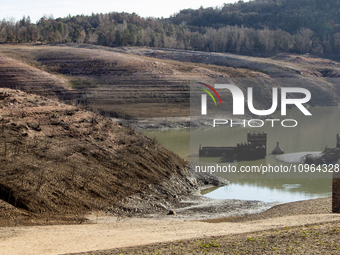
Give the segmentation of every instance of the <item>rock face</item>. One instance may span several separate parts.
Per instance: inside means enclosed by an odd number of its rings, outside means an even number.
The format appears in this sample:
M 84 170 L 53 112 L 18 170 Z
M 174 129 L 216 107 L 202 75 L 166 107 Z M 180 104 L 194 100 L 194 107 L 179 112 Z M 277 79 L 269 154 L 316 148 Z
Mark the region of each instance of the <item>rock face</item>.
M 280 148 L 279 143 L 280 142 L 277 142 L 277 146 L 275 148 L 272 152 L 273 155 L 282 154 L 284 154 L 284 151 Z
M 333 164 L 337 163 L 340 159 L 340 148 L 333 148 L 331 149 L 327 149 L 321 153 L 321 156 L 309 155 L 307 155 L 306 154 L 304 163 L 311 164 L 319 165 L 326 164 Z

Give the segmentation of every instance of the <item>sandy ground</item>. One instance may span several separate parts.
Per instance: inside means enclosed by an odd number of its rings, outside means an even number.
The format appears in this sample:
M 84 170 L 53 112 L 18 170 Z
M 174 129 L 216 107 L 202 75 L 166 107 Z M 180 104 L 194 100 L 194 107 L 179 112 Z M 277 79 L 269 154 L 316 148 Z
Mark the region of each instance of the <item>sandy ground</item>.
M 42 226 L 24 227 L 9 227 L 0 229 L 0 254 L 59 254 L 100 250 L 118 248 L 162 242 L 193 238 L 200 238 L 212 236 L 235 234 L 265 230 L 289 226 L 296 226 L 323 222 L 340 221 L 340 214 L 322 213 L 329 211 L 329 206 L 330 198 L 319 200 L 311 200 L 302 202 L 302 204 L 296 203 L 283 205 L 279 205 L 277 209 L 281 209 L 280 218 L 275 214 L 269 215 L 263 219 L 240 222 L 226 222 L 212 223 L 196 221 L 170 220 L 142 219 L 134 219 L 124 222 L 77 225 Z M 301 214 L 306 206 L 312 208 L 315 206 L 320 208 L 320 203 L 325 203 L 328 209 L 316 211 L 317 214 Z M 290 210 L 290 207 L 295 208 L 300 210 Z M 170 219 L 175 219 L 176 216 L 171 216 Z M 293 211 L 294 215 L 290 215 Z M 271 216 L 275 218 L 267 218 Z

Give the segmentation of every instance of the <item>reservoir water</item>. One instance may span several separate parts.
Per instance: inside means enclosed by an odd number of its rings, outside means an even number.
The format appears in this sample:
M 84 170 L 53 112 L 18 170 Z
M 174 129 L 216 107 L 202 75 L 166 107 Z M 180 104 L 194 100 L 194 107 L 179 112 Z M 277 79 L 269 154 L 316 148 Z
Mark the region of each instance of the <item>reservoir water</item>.
M 287 164 L 277 160 L 273 155 L 269 155 L 278 142 L 285 153 L 320 151 L 324 150 L 326 146 L 333 149 L 336 145 L 336 134 L 340 132 L 340 107 L 312 107 L 308 109 L 312 114 L 312 116 L 305 116 L 296 108 L 289 110 L 285 119 L 294 119 L 298 121 L 298 126 L 293 128 L 284 128 L 278 123 L 273 129 L 269 123 L 260 128 L 238 127 L 229 127 L 225 126 L 205 128 L 170 130 L 144 131 L 143 133 L 151 138 L 155 137 L 163 146 L 179 155 L 183 158 L 197 164 L 206 160 L 218 164 L 226 164 L 219 158 L 198 158 L 198 149 L 200 144 L 203 146 L 234 146 L 239 142 L 246 142 L 246 137 L 247 131 L 267 131 L 267 155 L 265 159 L 253 161 L 227 162 L 238 167 L 242 166 L 263 165 L 274 165 Z M 243 174 L 231 175 L 227 173 L 218 173 L 218 175 L 229 180 L 231 184 L 225 187 L 208 190 L 205 195 L 212 198 L 223 199 L 233 199 L 256 200 L 271 202 L 277 201 L 282 202 L 290 202 L 315 198 L 331 196 L 331 174 L 325 174 L 318 178 L 310 178 L 306 175 L 300 174 L 298 178 L 292 175 L 286 178 L 271 176 L 268 178 L 259 174 Z M 279 112 L 272 115 L 276 119 L 283 119 Z

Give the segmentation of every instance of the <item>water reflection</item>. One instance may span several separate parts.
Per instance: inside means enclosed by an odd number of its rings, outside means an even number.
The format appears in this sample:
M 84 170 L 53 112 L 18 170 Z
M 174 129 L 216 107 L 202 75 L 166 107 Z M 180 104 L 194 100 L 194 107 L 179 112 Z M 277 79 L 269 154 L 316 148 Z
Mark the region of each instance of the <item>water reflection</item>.
M 259 200 L 265 202 L 291 202 L 329 196 L 331 194 L 328 192 L 322 192 L 318 191 L 317 193 L 314 192 L 310 193 L 300 189 L 303 186 L 300 184 L 293 184 L 290 186 L 285 186 L 288 184 L 284 184 L 280 187 L 272 188 L 266 186 L 262 186 L 246 183 L 238 184 L 240 183 L 231 183 L 230 185 L 220 188 L 206 194 L 205 196 L 216 199 L 230 199 L 253 200 Z
M 280 142 L 280 147 L 287 153 L 310 151 L 322 151 L 326 146 L 330 148 L 335 147 L 336 142 L 335 138 L 337 133 L 340 133 L 339 119 L 340 113 L 340 107 L 314 107 L 307 109 L 312 113 L 312 117 L 305 116 L 297 109 L 289 110 L 285 119 L 298 119 L 298 127 L 294 128 L 284 128 L 279 125 L 274 128 L 252 128 L 251 131 L 266 131 L 268 135 L 267 144 L 267 154 L 265 159 L 253 161 L 229 162 L 225 162 L 220 158 L 198 158 L 198 149 L 200 144 L 203 146 L 236 146 L 237 142 L 246 142 L 246 134 L 249 128 L 238 127 L 234 128 L 227 127 L 207 128 L 190 129 L 159 131 L 145 131 L 144 133 L 150 137 L 154 137 L 164 146 L 194 164 L 199 165 L 203 163 L 216 164 L 229 164 L 236 165 L 238 168 L 242 166 L 263 165 L 276 165 L 285 164 L 275 159 L 274 155 L 268 155 L 276 146 L 276 142 Z M 220 188 L 207 194 L 207 196 L 218 198 L 234 198 L 251 199 L 265 201 L 278 201 L 287 202 L 319 197 L 331 196 L 331 174 L 321 174 L 316 178 L 311 179 L 303 173 L 297 174 L 285 175 L 286 178 L 277 178 L 277 175 L 254 173 L 231 175 L 227 173 L 218 173 L 219 176 L 226 178 L 233 183 L 227 187 Z M 274 118 L 283 119 L 278 113 L 274 113 Z

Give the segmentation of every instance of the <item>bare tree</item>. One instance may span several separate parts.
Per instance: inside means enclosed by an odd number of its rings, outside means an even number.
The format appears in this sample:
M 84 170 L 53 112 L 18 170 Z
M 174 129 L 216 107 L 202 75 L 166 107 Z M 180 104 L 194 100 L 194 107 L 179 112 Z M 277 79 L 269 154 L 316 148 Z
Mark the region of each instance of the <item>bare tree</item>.
M 340 34 L 338 31 L 335 35 L 334 33 L 333 40 L 333 48 L 336 53 L 340 53 Z
M 295 38 L 295 43 L 297 50 L 301 53 L 305 53 L 309 52 L 310 48 L 312 44 L 312 37 L 314 33 L 315 32 L 307 28 L 301 28 L 294 38 Z
M 271 53 L 273 48 L 274 48 L 274 33 L 267 28 L 266 28 L 262 30 L 259 30 L 259 38 L 260 42 L 264 45 L 266 53 Z

